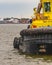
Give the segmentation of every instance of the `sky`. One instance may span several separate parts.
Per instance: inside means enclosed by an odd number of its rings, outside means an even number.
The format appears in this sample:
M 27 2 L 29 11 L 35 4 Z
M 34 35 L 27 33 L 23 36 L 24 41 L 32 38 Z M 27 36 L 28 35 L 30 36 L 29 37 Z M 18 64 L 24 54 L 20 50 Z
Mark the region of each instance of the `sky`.
M 37 5 L 39 2 L 39 0 L 0 0 L 0 18 L 3 17 L 1 18 L 10 17 L 25 18 L 30 18 L 32 16 L 33 12 L 33 8 L 36 7 L 37 7 Z

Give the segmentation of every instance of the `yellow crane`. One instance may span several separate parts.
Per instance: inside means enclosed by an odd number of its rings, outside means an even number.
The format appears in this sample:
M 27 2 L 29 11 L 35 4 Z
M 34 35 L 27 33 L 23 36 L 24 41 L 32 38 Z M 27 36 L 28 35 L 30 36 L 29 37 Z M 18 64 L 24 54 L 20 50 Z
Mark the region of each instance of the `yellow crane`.
M 32 25 L 31 23 L 30 28 L 34 28 L 37 27 L 37 28 L 41 27 L 45 27 L 52 26 L 52 0 L 40 0 L 40 4 L 39 2 L 37 9 L 35 7 L 34 10 L 35 14 L 34 12 L 35 18 L 32 18 Z M 41 13 L 41 11 L 42 11 L 42 12 Z
M 40 0 L 40 3 L 39 3 L 37 8 L 34 8 L 34 16 L 36 17 L 33 17 L 30 25 L 28 28 L 29 29 L 25 29 L 20 32 L 21 37 L 18 38 L 16 37 L 15 36 L 13 44 L 14 48 L 15 48 L 19 49 L 21 52 L 28 53 L 43 54 L 46 54 L 44 53 L 48 54 L 52 54 L 52 0 Z

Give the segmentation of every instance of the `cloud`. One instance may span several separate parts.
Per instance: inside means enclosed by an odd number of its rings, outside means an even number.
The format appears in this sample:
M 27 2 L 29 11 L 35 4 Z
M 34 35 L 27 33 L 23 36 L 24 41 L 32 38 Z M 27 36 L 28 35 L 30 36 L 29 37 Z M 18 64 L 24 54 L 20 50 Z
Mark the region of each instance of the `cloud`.
M 14 16 L 21 17 L 30 17 L 33 13 L 33 8 L 36 7 L 39 1 L 40 0 L 0 0 L 0 16 L 3 17 L 7 17 L 12 16 L 16 17 Z
M 33 5 L 32 5 L 29 3 L 30 4 L 26 3 L 17 3 L 19 4 L 15 3 L 17 4 L 0 4 L 0 16 L 4 17 L 2 16 L 6 17 L 4 16 L 15 16 L 22 17 L 20 16 L 24 17 L 27 17 L 31 15 L 33 9 Z
M 38 0 L 0 0 L 0 3 L 21 3 L 19 2 L 24 3 L 22 2 L 26 3 L 30 3 L 35 2 L 35 3 L 40 1 Z
M 0 3 L 11 3 L 22 2 L 31 2 L 35 0 L 0 0 Z

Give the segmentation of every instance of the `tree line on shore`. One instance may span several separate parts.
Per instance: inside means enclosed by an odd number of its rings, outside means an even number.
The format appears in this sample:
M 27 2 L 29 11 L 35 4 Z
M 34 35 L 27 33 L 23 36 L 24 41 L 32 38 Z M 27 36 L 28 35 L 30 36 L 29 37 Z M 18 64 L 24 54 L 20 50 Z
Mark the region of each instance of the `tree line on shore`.
M 0 19 L 0 24 L 17 24 L 24 23 L 22 24 L 29 23 L 30 19 L 31 18 L 16 18 L 12 17 L 10 18 L 6 18 Z

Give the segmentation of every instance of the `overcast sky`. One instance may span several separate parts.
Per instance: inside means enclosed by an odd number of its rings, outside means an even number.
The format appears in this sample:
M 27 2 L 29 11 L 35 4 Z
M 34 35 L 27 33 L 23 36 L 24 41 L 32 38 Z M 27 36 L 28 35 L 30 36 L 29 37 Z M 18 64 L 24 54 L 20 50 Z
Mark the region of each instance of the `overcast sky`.
M 6 17 L 19 17 L 17 18 L 26 17 L 31 17 L 31 16 L 33 12 L 33 8 L 36 7 L 39 1 L 40 0 L 0 0 L 0 17 L 3 17 L 1 18 Z

